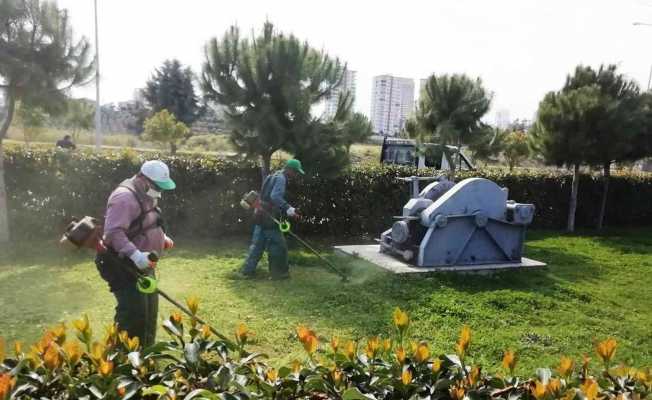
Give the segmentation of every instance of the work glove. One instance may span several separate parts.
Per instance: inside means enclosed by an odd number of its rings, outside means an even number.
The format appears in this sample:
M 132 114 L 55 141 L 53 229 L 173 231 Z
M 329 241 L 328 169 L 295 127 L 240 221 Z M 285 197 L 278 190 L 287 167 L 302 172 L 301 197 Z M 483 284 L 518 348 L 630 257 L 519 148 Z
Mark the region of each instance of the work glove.
M 174 248 L 174 242 L 169 236 L 165 235 L 164 242 L 164 249 L 167 250 Z
M 299 218 L 300 216 L 297 211 L 294 207 L 289 207 L 286 212 L 287 216 L 293 218 Z
M 141 272 L 146 272 L 149 268 L 153 268 L 156 266 L 156 262 L 150 260 L 149 258 L 150 252 L 142 252 L 137 250 L 129 257 L 136 266 Z

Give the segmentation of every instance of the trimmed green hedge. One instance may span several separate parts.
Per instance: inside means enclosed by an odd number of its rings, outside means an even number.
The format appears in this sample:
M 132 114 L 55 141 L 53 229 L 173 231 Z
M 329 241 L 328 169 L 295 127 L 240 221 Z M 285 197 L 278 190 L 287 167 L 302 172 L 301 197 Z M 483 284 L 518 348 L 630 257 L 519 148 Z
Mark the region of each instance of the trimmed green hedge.
M 153 155 L 128 151 L 96 154 L 85 152 L 71 153 L 53 150 L 26 150 L 22 148 L 6 149 L 5 168 L 10 209 L 10 225 L 15 236 L 24 237 L 59 234 L 72 216 L 94 215 L 102 217 L 108 194 L 118 183 L 137 172 L 145 157 Z M 299 182 L 290 182 L 289 199 L 307 219 L 294 225 L 298 232 L 315 234 L 376 237 L 391 225 L 393 215 L 397 215 L 408 198 L 408 185 L 395 179 L 417 172 L 408 168 L 371 166 L 357 166 L 338 178 L 306 177 Z M 250 232 L 249 214 L 240 208 L 239 201 L 243 192 L 260 187 L 260 172 L 252 162 L 217 160 L 209 157 L 161 157 L 169 164 L 178 189 L 164 195 L 162 205 L 171 233 L 216 237 Z M 560 229 L 565 227 L 571 181 L 571 174 L 551 172 L 519 173 L 509 174 L 503 171 L 486 170 L 460 174 L 458 180 L 470 176 L 485 177 L 509 188 L 511 200 L 534 203 L 537 209 L 533 227 L 538 228 Z M 652 176 L 622 175 L 612 177 L 606 220 L 608 226 L 648 225 L 652 223 Z M 592 227 L 598 213 L 602 184 L 599 177 L 584 175 L 581 180 L 577 216 L 577 227 Z M 419 171 L 419 175 L 428 175 L 434 171 Z

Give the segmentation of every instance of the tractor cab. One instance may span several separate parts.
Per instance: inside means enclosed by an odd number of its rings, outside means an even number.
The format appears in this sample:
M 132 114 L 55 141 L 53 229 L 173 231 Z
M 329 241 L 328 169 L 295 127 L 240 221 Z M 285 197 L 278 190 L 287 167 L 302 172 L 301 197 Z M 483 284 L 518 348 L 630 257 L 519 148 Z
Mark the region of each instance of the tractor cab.
M 459 151 L 458 147 L 431 143 L 418 143 L 414 140 L 408 139 L 401 139 L 385 137 L 383 141 L 381 155 L 381 164 L 389 164 L 409 166 L 413 166 L 419 168 L 432 168 L 446 171 L 452 169 L 449 160 L 454 160 L 456 169 L 467 170 L 475 170 L 475 168 L 469 159 L 465 154 Z

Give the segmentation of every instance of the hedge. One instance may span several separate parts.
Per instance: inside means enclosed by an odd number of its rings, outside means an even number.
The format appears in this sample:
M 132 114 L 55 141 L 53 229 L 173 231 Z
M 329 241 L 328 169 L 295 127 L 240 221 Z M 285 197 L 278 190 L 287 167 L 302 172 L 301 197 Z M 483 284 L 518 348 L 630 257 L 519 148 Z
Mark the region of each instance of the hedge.
M 18 342 L 9 351 L 0 338 L 0 399 L 207 399 L 211 400 L 278 399 L 331 399 L 354 400 L 392 399 L 487 400 L 640 400 L 649 397 L 652 389 L 652 369 L 634 368 L 616 362 L 617 341 L 611 337 L 595 344 L 596 362 L 586 355 L 581 362 L 563 356 L 555 370 L 543 367 L 519 377 L 518 354 L 505 349 L 501 367 L 489 366 L 495 373 L 491 375 L 473 360 L 475 355 L 471 328 L 464 326 L 456 343 L 448 347 L 455 352 L 439 355 L 431 354 L 430 343 L 408 341 L 409 316 L 398 308 L 393 313 L 393 332 L 384 337 L 375 336 L 355 342 L 338 338 L 323 338 L 305 326 L 296 327 L 296 336 L 305 349 L 305 356 L 279 368 L 270 367 L 264 354 L 248 353 L 247 345 L 254 335 L 241 323 L 233 336 L 227 336 L 197 322 L 198 301 L 190 297 L 187 302 L 193 317 L 186 321 L 177 312 L 164 320 L 163 326 L 172 339 L 143 349 L 137 338 L 131 338 L 115 325 L 109 326 L 102 339 L 93 334 L 87 317 L 73 322 L 73 333 L 63 323 L 46 331 L 42 338 L 29 348 Z
M 5 166 L 11 229 L 18 238 L 59 234 L 71 217 L 87 215 L 102 216 L 107 198 L 111 190 L 124 179 L 135 174 L 145 158 L 156 156 L 128 151 L 102 153 L 78 152 L 72 153 L 54 150 L 28 150 L 16 146 L 6 150 Z M 342 176 L 331 178 L 316 176 L 305 177 L 289 186 L 289 199 L 307 218 L 295 227 L 299 232 L 324 235 L 376 237 L 392 224 L 392 216 L 399 214 L 409 195 L 408 185 L 395 179 L 400 176 L 436 174 L 436 171 L 417 171 L 403 167 L 356 166 Z M 171 173 L 177 184 L 177 190 L 165 194 L 161 204 L 171 233 L 215 237 L 249 232 L 249 214 L 238 206 L 242 194 L 260 186 L 260 174 L 254 163 L 236 160 L 220 160 L 209 157 L 160 157 L 171 166 Z M 545 171 L 509 174 L 503 171 L 482 170 L 462 173 L 456 179 L 472 176 L 486 177 L 509 189 L 510 199 L 536 204 L 533 228 L 560 229 L 565 227 L 568 209 L 568 200 L 572 177 L 566 173 Z M 611 181 L 606 224 L 612 226 L 648 225 L 652 223 L 652 175 L 615 175 Z M 577 217 L 577 227 L 592 227 L 598 214 L 602 185 L 599 176 L 583 175 L 581 179 Z

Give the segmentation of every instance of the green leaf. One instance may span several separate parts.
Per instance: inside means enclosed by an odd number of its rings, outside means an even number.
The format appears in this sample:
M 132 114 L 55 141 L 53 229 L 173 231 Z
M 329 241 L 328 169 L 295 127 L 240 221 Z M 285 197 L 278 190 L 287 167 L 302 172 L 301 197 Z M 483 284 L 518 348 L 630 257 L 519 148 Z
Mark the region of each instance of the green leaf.
M 212 392 L 205 389 L 196 389 L 188 394 L 184 399 L 189 400 L 195 398 L 201 399 L 218 400 L 221 398 L 216 394 Z
M 143 396 L 152 395 L 159 395 L 159 396 L 164 394 L 167 393 L 168 389 L 166 386 L 160 385 L 155 385 L 155 386 L 144 388 L 142 392 Z
M 376 399 L 375 397 L 370 395 L 366 395 L 362 393 L 356 388 L 350 388 L 348 389 L 342 393 L 342 399 L 345 400 L 365 400 Z

